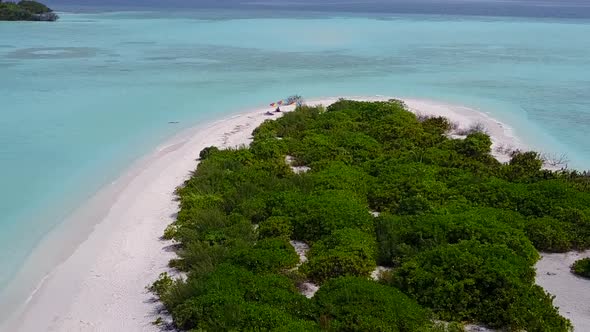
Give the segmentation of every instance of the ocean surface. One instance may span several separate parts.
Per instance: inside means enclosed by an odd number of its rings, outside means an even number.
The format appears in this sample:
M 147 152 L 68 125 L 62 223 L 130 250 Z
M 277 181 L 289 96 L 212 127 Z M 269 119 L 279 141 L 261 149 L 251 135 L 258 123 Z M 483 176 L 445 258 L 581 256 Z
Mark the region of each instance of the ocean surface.
M 192 9 L 181 10 L 97 11 L 90 13 L 60 13 L 61 20 L 55 23 L 0 22 L 0 290 L 4 288 L 41 239 L 77 207 L 143 155 L 177 131 L 297 94 L 310 98 L 339 95 L 389 95 L 429 99 L 469 106 L 487 113 L 514 128 L 517 135 L 529 146 L 547 153 L 567 154 L 572 168 L 590 169 L 590 20 L 585 17 L 540 17 L 474 16 L 450 14 L 356 13 L 278 9 Z

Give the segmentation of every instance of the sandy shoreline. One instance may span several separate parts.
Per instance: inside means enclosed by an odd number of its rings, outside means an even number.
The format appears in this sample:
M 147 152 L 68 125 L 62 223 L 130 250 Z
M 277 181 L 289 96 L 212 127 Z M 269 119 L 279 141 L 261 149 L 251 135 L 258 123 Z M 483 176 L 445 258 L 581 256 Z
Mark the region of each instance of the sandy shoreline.
M 184 181 L 195 168 L 199 151 L 208 146 L 230 147 L 249 143 L 252 130 L 265 120 L 277 117 L 265 115 L 266 107 L 193 128 L 176 136 L 136 163 L 119 179 L 102 190 L 89 202 L 64 223 L 63 232 L 56 231 L 44 241 L 47 245 L 59 243 L 61 250 L 55 250 L 50 259 L 44 259 L 48 253 L 38 249 L 28 263 L 32 272 L 37 263 L 62 261 L 59 265 L 47 269 L 51 270 L 26 304 L 9 320 L 0 329 L 10 331 L 159 331 L 151 323 L 157 316 L 157 305 L 144 288 L 157 278 L 160 273 L 168 270 L 167 263 L 175 255 L 168 247 L 172 242 L 159 240 L 166 226 L 172 222 L 179 206 L 174 200 L 174 189 Z M 523 147 L 509 127 L 480 112 L 461 106 L 444 104 L 426 100 L 403 99 L 411 110 L 426 115 L 444 116 L 466 128 L 478 122 L 486 127 L 496 147 L 501 146 Z M 308 104 L 330 105 L 338 98 L 323 98 L 314 100 L 308 100 Z M 359 100 L 386 100 L 390 97 L 377 96 L 373 97 L 346 97 Z M 505 162 L 506 156 L 496 153 L 498 159 Z M 67 235 L 75 238 L 68 247 Z M 37 275 L 38 281 L 43 275 Z
M 537 273 L 536 282 L 548 292 L 557 296 L 553 303 L 560 308 L 560 313 L 571 321 L 577 331 L 590 331 L 590 280 L 584 279 L 575 275 L 570 272 L 571 265 L 577 260 L 584 258 L 590 257 L 590 250 L 583 252 L 555 253 L 556 254 L 541 253 L 542 258 L 536 265 Z

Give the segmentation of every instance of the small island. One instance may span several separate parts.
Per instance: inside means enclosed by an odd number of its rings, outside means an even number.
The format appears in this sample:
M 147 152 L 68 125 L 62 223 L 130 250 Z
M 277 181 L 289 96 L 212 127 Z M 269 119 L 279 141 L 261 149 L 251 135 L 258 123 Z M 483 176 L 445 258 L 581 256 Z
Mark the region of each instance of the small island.
M 552 295 L 535 283 L 535 266 L 542 252 L 565 252 L 590 249 L 590 190 L 587 176 L 571 170 L 545 170 L 539 152 L 513 150 L 506 164 L 496 159 L 491 137 L 483 125 L 466 126 L 437 115 L 415 115 L 403 100 L 368 102 L 341 99 L 327 107 L 302 105 L 276 119 L 269 119 L 256 128 L 249 146 L 222 149 L 212 146 L 200 151 L 200 162 L 191 177 L 175 191 L 181 205 L 175 221 L 166 230 L 162 238 L 174 241 L 178 256 L 170 261 L 171 275 L 165 272 L 149 287 L 171 316 L 157 317 L 152 324 L 184 330 L 385 331 L 467 332 L 466 322 L 508 331 L 572 331 L 572 322 L 560 314 Z
M 4 2 L 0 0 L 0 21 L 55 21 L 60 17 L 54 13 L 52 9 L 41 3 L 34 1 L 23 0 L 17 3 L 13 2 Z

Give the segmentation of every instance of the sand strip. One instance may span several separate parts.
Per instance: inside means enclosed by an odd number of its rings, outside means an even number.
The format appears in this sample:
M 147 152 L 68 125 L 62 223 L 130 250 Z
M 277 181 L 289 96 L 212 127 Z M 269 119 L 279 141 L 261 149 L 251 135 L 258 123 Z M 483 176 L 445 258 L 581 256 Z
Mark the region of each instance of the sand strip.
M 558 253 L 554 254 L 542 253 L 542 257 L 536 266 L 537 271 L 536 282 L 551 294 L 555 295 L 554 304 L 560 309 L 560 313 L 565 317 L 570 319 L 575 328 L 575 331 L 590 331 L 590 280 L 579 277 L 570 272 L 571 265 L 577 260 L 584 258 L 590 257 L 590 250 L 583 252 Z

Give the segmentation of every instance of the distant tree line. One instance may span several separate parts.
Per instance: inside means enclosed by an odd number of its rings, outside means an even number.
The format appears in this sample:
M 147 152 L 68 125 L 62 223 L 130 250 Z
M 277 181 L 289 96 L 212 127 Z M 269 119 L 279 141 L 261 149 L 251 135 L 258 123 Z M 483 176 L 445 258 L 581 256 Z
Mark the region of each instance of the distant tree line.
M 0 21 L 54 21 L 58 19 L 58 15 L 56 14 L 49 8 L 43 4 L 35 1 L 24 0 L 17 3 L 13 2 L 4 2 L 0 0 Z
M 201 151 L 201 162 L 191 178 L 177 191 L 181 206 L 176 222 L 167 228 L 164 237 L 178 242 L 178 257 L 169 264 L 188 274 L 186 280 L 174 280 L 165 274 L 151 287 L 174 318 L 175 327 L 188 330 L 224 331 L 237 330 L 308 331 L 462 331 L 461 323 L 474 322 L 516 331 L 571 331 L 571 324 L 555 308 L 552 297 L 534 282 L 538 251 L 560 252 L 590 248 L 590 190 L 586 173 L 543 170 L 539 153 L 518 151 L 506 165 L 491 157 L 491 138 L 481 130 L 474 130 L 463 139 L 452 139 L 447 136 L 453 125 L 442 117 L 416 117 L 400 101 L 364 102 L 341 100 L 327 108 L 302 106 L 278 119 L 266 121 L 254 131 L 254 139 L 249 147 L 223 150 L 211 147 Z M 305 241 L 311 247 L 306 260 L 300 267 L 291 240 Z M 298 288 L 309 280 L 321 286 L 311 300 L 300 294 Z M 392 268 L 377 282 L 368 277 L 378 264 Z M 284 157 L 291 156 L 295 166 L 310 166 L 310 172 L 294 173 Z

